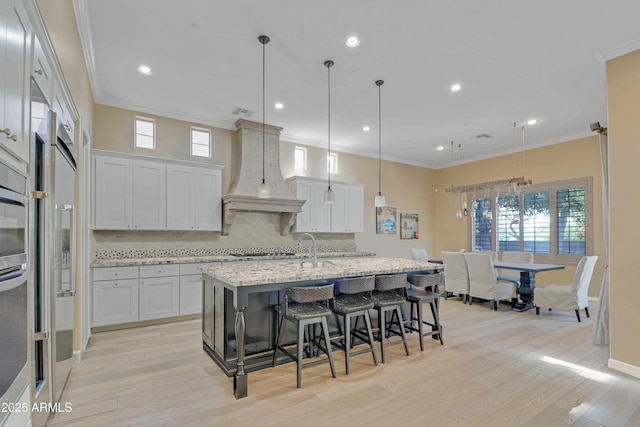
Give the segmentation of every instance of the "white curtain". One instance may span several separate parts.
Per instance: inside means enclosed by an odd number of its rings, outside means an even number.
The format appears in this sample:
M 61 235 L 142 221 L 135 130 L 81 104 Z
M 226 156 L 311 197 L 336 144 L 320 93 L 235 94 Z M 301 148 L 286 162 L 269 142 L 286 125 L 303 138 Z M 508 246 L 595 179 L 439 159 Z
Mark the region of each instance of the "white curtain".
M 600 133 L 600 142 L 602 169 L 602 185 L 603 223 L 603 234 L 604 256 L 605 268 L 602 281 L 599 298 L 599 304 L 596 315 L 593 332 L 593 343 L 600 346 L 607 346 L 610 342 L 610 323 L 609 316 L 610 312 L 609 301 L 609 191 L 608 158 L 608 138 L 606 132 Z

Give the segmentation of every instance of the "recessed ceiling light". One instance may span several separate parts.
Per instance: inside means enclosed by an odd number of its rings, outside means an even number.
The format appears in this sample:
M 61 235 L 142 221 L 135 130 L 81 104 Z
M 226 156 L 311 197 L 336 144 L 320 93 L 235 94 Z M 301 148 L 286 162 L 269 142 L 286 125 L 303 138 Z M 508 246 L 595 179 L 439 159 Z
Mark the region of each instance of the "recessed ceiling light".
M 444 146 L 439 146 L 435 149 L 438 151 L 440 151 L 444 150 Z
M 537 120 L 535 119 L 531 119 L 526 123 L 529 125 L 533 125 L 537 123 Z
M 144 65 L 140 65 L 137 69 L 139 73 L 146 75 L 150 75 L 151 73 L 151 68 L 148 66 Z
M 461 85 L 456 83 L 457 84 L 453 84 L 450 89 L 452 92 L 456 92 L 461 90 Z
M 355 47 L 359 46 L 360 42 L 360 40 L 355 36 L 350 36 L 346 41 L 346 45 L 349 47 Z
M 370 127 L 368 126 L 364 126 L 362 129 L 363 131 L 368 132 L 370 129 Z
M 276 102 L 274 106 L 277 109 L 283 109 L 284 107 L 284 105 L 280 102 Z

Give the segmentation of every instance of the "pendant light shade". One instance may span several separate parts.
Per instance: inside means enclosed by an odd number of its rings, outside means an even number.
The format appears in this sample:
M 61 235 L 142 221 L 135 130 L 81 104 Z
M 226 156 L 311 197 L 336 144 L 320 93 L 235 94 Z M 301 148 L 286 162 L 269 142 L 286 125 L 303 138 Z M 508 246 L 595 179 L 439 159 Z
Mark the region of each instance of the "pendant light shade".
M 378 170 L 378 189 L 379 191 L 377 196 L 375 196 L 375 202 L 374 200 L 375 207 L 382 207 L 386 206 L 385 196 L 382 195 L 381 188 L 381 85 L 385 82 L 382 80 L 378 80 L 374 82 L 378 86 L 379 92 L 379 147 Z
M 271 197 L 270 187 L 268 183 L 266 183 L 265 176 L 265 46 L 270 40 L 268 36 L 264 35 L 260 35 L 258 38 L 259 42 L 263 45 L 262 66 L 262 108 L 263 112 L 262 135 L 262 180 L 258 187 L 257 197 L 261 199 L 267 199 Z
M 335 203 L 335 194 L 331 186 L 331 170 L 330 166 L 331 150 L 331 93 L 330 68 L 334 65 L 334 61 L 328 60 L 324 62 L 324 66 L 327 67 L 328 79 L 328 145 L 327 160 L 327 164 L 328 186 L 324 193 L 324 203 Z

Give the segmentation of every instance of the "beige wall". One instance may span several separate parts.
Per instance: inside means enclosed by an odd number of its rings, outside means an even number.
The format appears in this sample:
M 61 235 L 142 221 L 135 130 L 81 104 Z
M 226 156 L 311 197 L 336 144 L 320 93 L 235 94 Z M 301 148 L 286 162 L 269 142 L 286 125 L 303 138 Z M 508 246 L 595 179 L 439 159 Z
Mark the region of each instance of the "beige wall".
M 640 228 L 635 226 L 638 214 L 636 207 L 639 203 L 636 197 L 638 184 L 636 180 L 640 177 L 639 163 L 640 157 L 640 78 L 640 50 L 609 61 L 606 65 L 610 179 L 610 209 L 611 213 L 610 256 L 611 355 L 612 359 L 635 367 L 636 373 L 640 372 L 640 341 L 637 336 L 640 326 L 640 310 L 637 303 L 640 299 L 640 288 L 638 281 L 636 267 L 638 263 L 637 245 L 640 240 Z
M 590 296 L 598 297 L 604 268 L 602 230 L 602 210 L 601 201 L 602 187 L 599 140 L 596 134 L 595 136 L 526 151 L 524 174 L 519 152 L 517 156 L 516 171 L 517 176 L 525 175 L 535 183 L 541 183 L 587 177 L 593 177 L 593 216 L 592 231 L 594 238 L 594 254 L 600 256 L 594 272 L 589 291 Z M 454 216 L 457 208 L 456 197 L 450 192 L 445 192 L 445 188 L 510 178 L 513 176 L 513 155 L 508 155 L 456 166 L 438 171 L 436 183 L 438 190 L 436 194 L 437 238 L 436 251 L 470 249 L 470 217 L 459 219 Z M 571 283 L 576 266 L 568 266 L 564 270 L 547 272 L 537 275 L 537 284 L 553 283 Z M 434 189 L 430 188 L 428 192 L 433 193 Z

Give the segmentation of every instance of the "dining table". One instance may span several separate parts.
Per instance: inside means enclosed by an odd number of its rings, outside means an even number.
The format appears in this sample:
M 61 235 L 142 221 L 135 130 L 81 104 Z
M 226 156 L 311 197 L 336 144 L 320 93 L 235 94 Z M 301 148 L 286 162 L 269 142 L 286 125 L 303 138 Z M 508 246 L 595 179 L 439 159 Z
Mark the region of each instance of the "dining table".
M 494 267 L 504 269 L 520 271 L 520 278 L 517 293 L 519 297 L 519 301 L 515 302 L 510 309 L 521 312 L 534 308 L 534 293 L 536 278 L 536 273 L 548 271 L 564 269 L 566 266 L 559 264 L 533 263 L 512 262 L 502 261 L 494 261 Z

